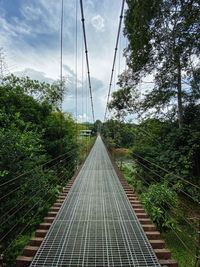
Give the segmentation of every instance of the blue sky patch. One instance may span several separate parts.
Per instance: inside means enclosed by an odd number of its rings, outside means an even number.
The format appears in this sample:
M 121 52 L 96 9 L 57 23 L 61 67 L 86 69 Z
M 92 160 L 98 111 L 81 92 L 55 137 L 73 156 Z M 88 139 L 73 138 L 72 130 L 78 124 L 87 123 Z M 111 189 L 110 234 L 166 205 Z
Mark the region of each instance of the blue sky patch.
M 60 26 L 61 0 L 0 0 L 0 45 L 5 51 L 8 68 L 10 72 L 14 72 L 18 75 L 28 75 L 38 80 L 51 82 L 57 80 L 60 74 Z M 94 104 L 98 108 L 95 112 L 98 119 L 103 119 L 106 103 L 106 99 L 111 71 L 117 32 L 121 5 L 121 0 L 83 0 L 85 16 L 85 20 L 90 66 Z M 63 64 L 68 66 L 62 69 L 67 81 L 67 90 L 63 107 L 65 111 L 75 114 L 75 105 L 74 94 L 76 85 L 74 76 L 76 61 L 76 1 L 64 0 L 64 18 L 63 41 Z M 77 40 L 78 49 L 77 54 L 77 74 L 79 83 L 78 85 L 80 96 L 86 97 L 88 93 L 85 61 L 84 57 L 82 29 L 79 0 L 77 0 L 78 5 Z M 116 66 L 115 78 L 125 67 L 125 61 L 122 56 L 126 41 L 121 33 L 121 42 L 117 62 L 119 62 L 119 53 L 120 55 L 120 69 Z M 80 99 L 78 114 L 80 119 L 84 119 L 91 120 L 91 114 L 84 112 L 85 115 L 81 114 L 84 108 L 80 106 L 83 101 Z M 114 84 L 113 89 L 118 87 Z

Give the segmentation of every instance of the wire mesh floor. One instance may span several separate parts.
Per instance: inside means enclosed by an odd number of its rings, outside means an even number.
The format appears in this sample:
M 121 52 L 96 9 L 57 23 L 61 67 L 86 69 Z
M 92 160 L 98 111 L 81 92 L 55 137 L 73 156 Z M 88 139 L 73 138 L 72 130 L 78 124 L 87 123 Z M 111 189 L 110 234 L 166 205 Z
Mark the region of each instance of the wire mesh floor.
M 113 167 L 103 143 L 100 137 L 98 137 L 94 146 L 66 198 L 56 218 L 50 228 L 43 242 L 33 260 L 31 264 L 32 267 L 39 266 L 55 267 L 56 266 L 91 266 L 95 267 L 106 266 L 124 266 L 122 267 L 131 266 L 160 266 L 152 248 L 130 204 Z

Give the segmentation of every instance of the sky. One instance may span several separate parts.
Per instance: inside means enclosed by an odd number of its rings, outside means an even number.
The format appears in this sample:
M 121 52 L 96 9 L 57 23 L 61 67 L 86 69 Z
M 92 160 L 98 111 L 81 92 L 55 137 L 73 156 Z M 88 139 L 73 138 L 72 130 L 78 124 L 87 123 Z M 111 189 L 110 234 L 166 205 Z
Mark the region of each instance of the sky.
M 61 0 L 0 0 L 0 45 L 3 49 L 6 57 L 6 61 L 9 71 L 20 76 L 29 76 L 34 79 L 51 83 L 59 79 L 60 73 L 60 28 Z M 103 120 L 106 106 L 106 103 L 116 41 L 121 5 L 122 0 L 83 0 L 90 69 L 92 90 L 93 95 L 95 119 Z M 69 112 L 76 118 L 75 98 L 76 84 L 77 84 L 78 105 L 77 116 L 78 121 L 92 121 L 92 117 L 90 101 L 88 95 L 88 83 L 86 77 L 85 55 L 83 53 L 82 29 L 79 0 L 64 0 L 63 52 L 63 75 L 66 79 L 66 91 L 63 106 L 63 111 Z M 116 63 L 114 78 L 114 82 L 117 82 L 117 77 L 125 68 L 125 60 L 123 57 L 123 50 L 128 43 L 121 32 L 119 47 Z M 77 19 L 77 54 L 76 51 L 76 3 L 78 8 Z M 112 90 L 116 90 L 118 85 L 113 85 Z

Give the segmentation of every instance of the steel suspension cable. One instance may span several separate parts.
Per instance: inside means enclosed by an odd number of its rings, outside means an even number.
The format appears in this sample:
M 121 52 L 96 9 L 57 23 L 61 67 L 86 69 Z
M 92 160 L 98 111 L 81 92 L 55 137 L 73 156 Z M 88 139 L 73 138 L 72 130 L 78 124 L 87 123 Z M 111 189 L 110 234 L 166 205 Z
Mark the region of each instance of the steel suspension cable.
M 153 162 L 148 160 L 143 157 L 142 157 L 135 153 L 133 153 L 134 154 L 138 157 L 155 166 L 169 174 L 170 174 L 185 182 L 186 183 L 187 183 L 197 188 L 198 189 L 200 189 L 200 187 L 198 185 L 194 184 L 191 182 L 178 175 L 173 173 L 162 167 L 157 164 L 153 163 Z M 145 130 L 141 128 L 140 127 L 140 131 L 142 131 L 142 133 L 146 134 L 147 137 L 152 139 L 152 141 L 154 137 L 153 136 L 150 132 L 148 132 Z M 160 144 L 159 141 L 156 140 L 157 143 Z M 185 192 L 185 193 L 187 196 L 189 195 Z M 135 136 L 137 135 L 133 132 L 135 135 Z M 140 161 L 139 163 L 141 164 Z M 193 197 L 192 199 L 194 200 Z M 189 197 L 191 197 L 190 195 Z
M 8 217 L 2 221 L 1 222 L 0 224 L 2 228 L 2 224 L 3 225 L 12 217 L 19 211 L 23 208 L 37 196 L 40 195 L 40 194 L 44 188 L 40 188 L 40 189 L 41 190 L 36 190 L 38 191 L 29 197 L 29 199 L 24 203 L 23 204 L 22 200 L 25 200 L 27 197 L 28 196 L 23 197 L 21 201 L 20 202 L 19 202 L 7 212 L 6 213 L 7 216 L 13 209 L 13 208 L 15 209 L 13 213 Z M 71 166 L 68 170 L 72 171 L 74 166 Z M 60 179 L 61 177 L 59 177 L 62 172 L 62 171 L 58 174 L 60 175 L 55 175 Z M 65 163 L 64 165 L 66 168 L 67 163 Z M 22 205 L 19 206 L 19 204 L 21 204 L 22 202 Z M 63 178 L 64 175 L 66 174 L 62 175 Z M 54 185 L 52 185 L 52 186 L 56 186 Z M 5 215 L 2 216 L 5 217 Z M 17 209 L 15 208 L 18 207 Z M 38 186 L 40 187 L 40 185 Z M 51 188 L 51 184 L 50 186 Z
M 61 101 L 60 106 L 62 112 L 63 93 L 63 28 L 64 12 L 64 0 L 61 0 L 61 13 L 60 30 L 60 83 L 61 97 Z
M 81 48 L 82 54 L 82 78 L 81 76 L 82 82 L 82 125 L 84 122 L 84 44 L 83 35 L 82 38 L 82 50 Z
M 69 153 L 69 152 L 72 153 L 72 151 L 76 151 L 76 148 L 75 148 L 73 149 L 72 149 L 63 154 L 60 155 L 56 157 L 55 158 L 45 162 L 45 163 L 42 164 L 34 167 L 30 170 L 19 175 L 18 175 L 12 179 L 8 181 L 1 184 L 0 183 L 0 187 L 2 187 L 11 183 L 26 175 L 27 174 L 29 174 L 36 169 L 42 167 L 46 166 L 46 165 L 51 163 L 56 160 Z
M 121 70 L 121 55 L 122 41 L 121 31 L 120 29 L 119 42 L 119 47 L 118 51 L 119 49 L 118 56 L 118 77 L 119 77 Z
M 114 73 L 115 65 L 117 54 L 119 40 L 121 28 L 123 16 L 125 1 L 126 0 L 122 0 L 122 4 L 121 8 L 119 24 L 118 29 L 116 43 L 114 55 L 112 67 L 110 80 L 108 92 L 107 99 L 106 108 L 104 117 L 104 121 L 106 121 L 106 118 L 108 107 L 110 96 L 112 84 L 113 77 Z
M 177 231 L 176 233 L 174 229 L 170 224 L 169 227 L 176 235 L 179 240 L 186 249 L 191 253 L 192 253 L 192 252 L 188 246 L 187 244 L 186 246 L 186 244 L 183 240 L 177 233 Z M 148 182 L 144 180 L 145 179 L 140 176 L 140 175 L 136 174 L 141 177 L 141 179 L 147 184 L 151 184 L 149 183 Z M 164 218 L 162 214 L 161 216 Z M 192 228 L 194 229 L 193 226 Z M 194 242 L 193 240 L 192 242 Z
M 95 122 L 94 108 L 93 101 L 92 91 L 91 82 L 90 73 L 89 62 L 88 51 L 87 42 L 85 26 L 85 20 L 84 15 L 83 2 L 84 1 L 80 0 L 81 16 L 82 26 L 84 39 L 85 51 L 86 58 L 87 70 L 88 80 L 89 88 L 91 103 L 92 112 L 93 122 Z
M 47 171 L 51 170 L 53 168 L 58 165 L 63 161 L 72 157 L 73 155 L 74 157 L 74 152 L 70 152 L 72 153 L 68 155 L 63 159 L 62 159 L 58 162 L 54 163 L 53 165 L 48 168 L 44 170 L 44 172 Z M 15 192 L 19 189 L 25 184 L 23 182 L 22 184 L 16 187 L 14 187 L 16 188 L 8 192 L 4 195 L 1 197 L 0 196 L 0 201 L 7 197 L 8 196 Z M 31 179 L 30 181 L 31 177 L 28 177 L 28 181 L 27 179 L 26 183 L 33 181 Z
M 75 17 L 76 20 L 75 25 L 75 108 L 76 124 L 76 142 L 78 142 L 78 110 L 78 67 L 77 69 L 78 64 L 77 59 L 78 61 L 78 3 L 77 1 L 79 0 L 76 0 Z
M 20 207 L 21 208 L 16 211 L 18 211 L 23 207 L 29 202 L 33 199 L 33 197 L 37 196 L 42 190 L 44 190 L 43 188 L 41 189 L 34 194 L 24 205 Z M 8 231 L 10 232 L 5 233 L 7 234 L 2 237 L 0 241 L 2 241 L 5 237 L 6 236 L 15 228 L 18 223 L 17 223 Z M 45 195 L 53 188 L 54 188 L 55 185 L 53 184 L 54 185 L 49 185 L 48 189 L 47 187 L 46 190 L 47 190 Z M 70 166 L 72 167 L 68 169 L 72 172 L 74 172 L 73 166 Z M 63 175 L 59 177 L 59 179 L 63 178 L 65 175 L 64 173 Z M 66 177 L 66 180 L 65 178 L 64 182 L 68 180 L 69 178 L 70 177 Z M 39 203 L 38 201 L 36 204 Z M 11 218 L 13 215 L 12 213 Z M 3 224 L 5 223 L 4 221 Z M 32 208 L 31 209 L 32 211 Z
M 174 174 L 171 172 L 162 167 L 157 164 L 152 162 L 153 161 L 148 160 L 133 152 L 133 153 L 135 156 L 144 160 L 152 165 L 153 165 L 164 171 L 169 174 L 174 176 L 188 184 L 200 190 L 200 187 L 198 185 L 194 184 L 191 182 L 176 174 Z
M 166 179 L 163 177 L 159 174 L 145 165 L 140 162 L 138 162 L 139 164 L 151 172 L 157 176 L 162 179 Z M 194 202 L 200 205 L 200 202 L 196 200 L 188 193 L 181 189 L 178 190 L 188 197 Z M 170 185 L 174 186 L 174 184 L 172 183 L 173 182 L 167 181 Z
M 11 217 L 23 207 L 28 203 L 26 201 L 26 203 L 18 208 L 14 214 L 10 214 L 12 215 L 10 217 L 3 221 L 3 224 Z M 70 171 L 70 176 L 74 171 L 75 170 L 73 166 L 72 166 L 66 171 Z M 61 171 L 58 176 L 60 181 L 66 174 L 65 173 L 61 176 L 59 175 L 63 172 Z M 31 199 L 28 200 L 29 203 L 30 201 L 34 196 L 38 195 L 39 191 L 40 193 L 42 189 L 41 189 L 32 196 Z M 16 224 L 8 231 L 10 232 L 6 234 L 6 235 L 10 233 L 16 226 Z M 61 183 L 64 184 L 69 178 L 70 177 L 65 177 L 67 178 Z M 50 189 L 55 185 L 50 185 L 49 190 L 48 188 L 47 193 L 51 190 Z M 13 210 L 13 206 L 6 214 L 7 216 L 11 210 Z M 19 204 L 21 204 L 22 201 L 19 202 L 21 203 L 16 203 L 18 204 L 14 207 L 16 208 Z M 65 157 L 63 160 L 63 163 L 67 158 L 69 157 Z M 66 168 L 66 166 L 68 163 L 67 161 L 64 165 Z M 24 197 L 22 200 L 25 199 Z M 5 237 L 4 235 L 3 239 Z M 5 217 L 4 215 L 3 217 Z M 32 211 L 32 208 L 31 209 Z M 2 223 L 1 224 L 2 226 Z
M 65 165 L 65 168 L 68 163 L 69 165 L 69 162 L 65 162 L 67 158 L 68 160 L 69 156 L 68 156 L 66 157 L 63 159 L 62 158 L 62 163 L 61 162 L 61 161 L 55 164 L 49 168 L 44 171 L 47 171 L 51 170 L 52 167 L 54 167 L 59 164 L 62 164 L 61 166 L 58 167 L 64 167 Z M 24 186 L 24 183 L 22 183 L 22 184 L 18 186 L 18 187 L 13 190 L 12 190 L 1 197 L 0 199 L 2 202 L 2 199 L 6 198 L 10 195 L 18 190 L 23 186 Z M 3 214 L 3 218 L 6 214 L 10 212 L 8 210 L 7 212 Z M 27 182 L 25 183 L 30 184 L 28 183 L 33 181 L 32 180 L 25 181 Z M 56 173 L 56 177 L 60 176 L 58 175 L 60 174 Z M 72 153 L 72 155 L 70 157 L 74 155 Z M 73 167 L 72 165 L 70 168 L 70 170 L 72 166 Z M 18 201 L 17 206 L 19 203 Z M 0 222 L 2 218 L 2 217 L 1 217 Z M 40 185 L 37 186 L 40 187 Z M 12 208 L 13 210 L 13 207 Z
M 35 219 L 36 215 L 39 215 L 37 214 L 41 211 L 39 210 L 38 210 L 29 221 L 22 230 L 18 233 L 16 237 L 4 251 L 3 253 L 5 253 L 16 239 L 19 235 L 21 235 L 33 219 Z M 46 201 L 46 203 L 49 203 L 50 202 L 50 198 L 51 199 L 55 196 L 53 195 L 49 197 Z M 48 195 L 49 191 L 53 188 L 49 188 L 49 189 L 44 196 Z M 64 180 L 62 185 L 64 185 L 67 181 L 67 179 Z M 62 178 L 65 176 L 63 175 L 61 178 Z M 37 201 L 36 205 L 38 203 Z
M 196 229 L 194 225 L 185 218 L 185 216 L 178 214 L 179 217 L 186 222 L 187 222 L 187 223 L 192 229 L 196 231 Z M 144 179 L 146 178 L 142 177 L 139 173 L 136 173 L 137 176 L 142 180 L 144 180 L 142 181 L 148 185 L 148 186 L 153 185 L 148 181 Z M 175 208 L 172 204 L 168 202 L 167 204 L 174 209 Z M 150 179 L 154 181 L 156 184 L 157 182 L 154 178 L 150 176 Z M 173 214 L 177 216 L 177 213 L 174 211 L 172 211 Z M 164 208 L 163 204 L 161 202 L 161 206 Z
M 4 251 L 4 254 L 12 244 L 21 233 L 22 235 L 22 232 L 26 229 L 29 224 L 36 216 L 39 212 L 39 209 L 30 220 L 29 223 L 26 224 L 24 228 L 22 228 L 22 229 L 18 234 L 17 236 L 11 243 Z M 37 207 L 35 206 L 41 202 L 39 201 L 37 202 L 24 214 L 22 218 L 25 218 L 26 215 L 33 210 L 34 207 Z M 48 195 L 49 191 L 53 188 L 51 186 L 46 192 L 44 196 Z M 46 202 L 48 203 L 49 201 L 53 196 L 50 196 Z M 14 227 L 11 228 L 13 229 L 15 228 L 17 224 L 15 224 Z M 4 235 L 3 238 L 1 238 L 2 241 L 5 237 Z M 9 233 L 6 233 L 6 237 L 8 234 Z M 68 179 L 64 180 L 67 181 L 67 180 Z
M 169 225 L 169 227 L 175 234 L 177 238 L 188 251 L 188 252 L 192 253 L 194 252 L 190 249 L 192 248 L 187 246 L 185 242 L 179 235 L 171 225 Z M 181 217 L 182 219 L 186 221 L 189 226 L 196 232 L 197 230 L 195 227 L 182 216 Z M 144 183 L 147 183 L 145 184 L 150 185 L 150 182 L 147 181 L 143 178 L 145 177 L 140 176 L 137 172 L 136 175 L 140 177 L 140 179 L 144 181 Z M 191 240 L 192 237 L 190 236 L 189 235 L 190 239 L 190 246 L 191 244 L 195 245 L 195 241 L 193 240 Z M 178 215 L 174 212 L 173 213 L 174 215 Z M 170 217 L 173 219 L 173 218 L 171 215 Z M 165 207 L 162 205 L 161 205 L 161 206 Z M 171 207 L 173 207 L 172 204 Z
M 89 98 L 88 91 L 88 86 L 87 71 L 87 67 L 85 66 L 86 67 L 85 69 L 85 73 L 86 89 L 86 98 L 85 102 L 86 106 L 86 130 L 89 130 L 89 124 L 88 126 L 89 117 L 88 106 L 89 108 L 88 101 L 88 96 Z M 88 154 L 88 138 L 86 134 L 86 151 Z M 85 63 L 86 65 L 86 62 Z
M 5 224 L 6 222 L 23 208 L 23 210 L 25 206 L 35 198 L 33 197 L 40 196 L 40 192 L 43 192 L 41 191 L 45 189 L 43 188 L 41 189 L 31 196 L 31 198 L 30 198 L 16 210 L 6 219 L 0 224 L 1 226 Z M 0 242 L 1 241 L 10 233 L 12 233 L 12 231 L 19 223 L 20 222 L 16 222 L 8 231 L 4 236 L 0 238 Z M 45 188 L 46 194 L 45 194 L 46 196 L 48 192 L 55 187 L 54 183 L 53 185 L 49 185 L 49 187 L 47 188 Z M 60 180 L 66 175 L 65 172 L 63 175 L 61 171 L 58 176 L 59 180 Z M 74 171 L 75 170 L 72 165 L 71 168 L 67 171 L 70 171 L 70 176 Z M 61 185 L 70 178 L 67 175 L 66 178 L 61 184 Z M 28 214 L 26 211 L 25 215 Z M 36 203 L 36 204 L 40 202 L 40 201 Z M 29 210 L 32 210 L 32 206 L 31 209 Z M 59 175 L 62 174 L 62 176 Z M 35 205 L 34 206 L 35 208 Z

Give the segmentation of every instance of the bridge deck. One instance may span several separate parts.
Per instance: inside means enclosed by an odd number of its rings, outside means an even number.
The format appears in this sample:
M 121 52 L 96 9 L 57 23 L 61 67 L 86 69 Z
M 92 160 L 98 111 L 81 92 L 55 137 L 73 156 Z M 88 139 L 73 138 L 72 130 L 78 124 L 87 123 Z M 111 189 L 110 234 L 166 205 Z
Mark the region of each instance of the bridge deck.
M 55 267 L 56 266 L 110 266 L 149 266 L 160 266 L 151 246 L 129 202 L 113 167 L 106 150 L 100 137 L 98 137 L 96 142 L 65 200 L 58 214 L 31 264 L 32 267 L 41 266 Z

